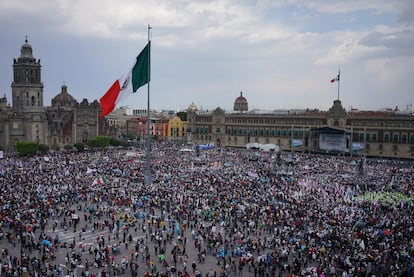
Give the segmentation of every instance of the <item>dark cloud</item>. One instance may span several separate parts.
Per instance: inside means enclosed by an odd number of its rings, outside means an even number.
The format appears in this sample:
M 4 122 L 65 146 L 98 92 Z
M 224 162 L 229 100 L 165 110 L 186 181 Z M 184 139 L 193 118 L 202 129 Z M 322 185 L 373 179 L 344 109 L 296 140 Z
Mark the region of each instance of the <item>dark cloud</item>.
M 397 19 L 400 23 L 408 25 L 413 25 L 414 23 L 414 1 L 410 0 L 407 0 L 403 2 L 403 3 L 401 12 L 397 15 Z
M 373 47 L 384 47 L 390 52 L 394 53 L 393 56 L 410 56 L 414 55 L 414 47 L 413 49 L 414 41 L 414 29 L 405 29 L 405 30 L 394 32 L 385 33 L 383 32 L 373 32 L 361 39 L 359 43 L 364 46 Z

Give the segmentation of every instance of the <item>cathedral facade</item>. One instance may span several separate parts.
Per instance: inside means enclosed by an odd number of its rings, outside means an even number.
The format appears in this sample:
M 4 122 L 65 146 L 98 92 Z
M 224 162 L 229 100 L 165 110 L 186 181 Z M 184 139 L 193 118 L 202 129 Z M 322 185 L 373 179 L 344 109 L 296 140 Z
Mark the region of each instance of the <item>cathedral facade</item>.
M 16 142 L 28 141 L 46 145 L 53 149 L 58 149 L 68 144 L 73 144 L 78 142 L 87 143 L 89 139 L 105 134 L 105 123 L 104 119 L 99 118 L 100 108 L 99 102 L 96 100 L 90 103 L 85 99 L 80 103 L 68 93 L 66 84 L 62 86 L 61 92 L 52 99 L 51 106 L 44 106 L 44 86 L 41 79 L 41 67 L 40 60 L 34 59 L 32 48 L 26 39 L 24 44 L 21 46 L 20 57 L 13 60 L 13 80 L 11 85 L 12 95 L 12 102 L 11 107 L 8 103 L 6 96 L 0 99 L 0 149 L 9 152 L 15 151 Z

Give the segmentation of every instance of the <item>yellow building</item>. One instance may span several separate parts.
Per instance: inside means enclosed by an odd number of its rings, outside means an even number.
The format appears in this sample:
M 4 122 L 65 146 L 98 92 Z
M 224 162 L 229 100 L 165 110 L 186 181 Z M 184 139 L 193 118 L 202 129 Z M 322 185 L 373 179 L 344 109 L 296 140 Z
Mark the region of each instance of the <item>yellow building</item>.
M 187 121 L 183 121 L 179 116 L 175 116 L 171 118 L 170 118 L 168 122 L 168 135 L 167 135 L 169 140 L 184 140 L 186 139 Z

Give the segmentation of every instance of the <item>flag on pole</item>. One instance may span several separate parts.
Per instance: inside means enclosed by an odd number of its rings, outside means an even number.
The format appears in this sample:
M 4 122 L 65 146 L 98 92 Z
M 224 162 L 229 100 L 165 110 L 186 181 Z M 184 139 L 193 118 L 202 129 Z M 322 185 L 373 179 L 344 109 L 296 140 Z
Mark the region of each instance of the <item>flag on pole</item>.
M 150 56 L 150 41 L 148 43 L 136 58 L 134 62 L 132 67 L 126 73 L 116 80 L 104 95 L 100 99 L 100 103 L 102 111 L 99 117 L 104 117 L 110 113 L 114 110 L 116 105 L 122 100 L 136 92 L 140 87 L 150 82 L 150 72 L 149 68 Z
M 333 83 L 337 81 L 339 82 L 340 80 L 340 73 L 338 73 L 337 77 L 336 77 L 330 80 L 332 81 L 329 82 Z

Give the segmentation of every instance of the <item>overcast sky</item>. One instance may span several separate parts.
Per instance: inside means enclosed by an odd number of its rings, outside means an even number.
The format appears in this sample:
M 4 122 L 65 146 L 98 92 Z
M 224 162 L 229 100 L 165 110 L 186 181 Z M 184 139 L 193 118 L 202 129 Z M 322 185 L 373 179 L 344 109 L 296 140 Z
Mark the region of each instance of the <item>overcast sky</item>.
M 261 1 L 245 0 L 116 0 L 1 0 L 0 5 L 0 95 L 5 94 L 10 103 L 13 59 L 20 57 L 20 49 L 27 35 L 34 57 L 41 60 L 44 89 L 44 104 L 49 107 L 52 98 L 60 92 L 63 82 L 68 86 L 68 92 L 80 102 L 84 97 L 91 101 L 100 98 L 118 77 L 127 71 L 132 61 L 147 43 L 147 25 L 151 24 L 151 109 L 186 109 L 193 101 L 199 108 L 208 109 L 219 107 L 232 111 L 235 98 L 242 92 L 248 101 L 250 109 L 270 110 L 316 108 L 322 110 L 329 110 L 337 96 L 338 83 L 329 83 L 341 69 L 340 98 L 345 109 L 377 110 L 387 107 L 405 109 L 414 102 L 413 84 L 414 58 L 414 0 L 388 0 L 265 0 Z M 121 104 L 134 108 L 145 109 L 147 101 L 147 86 Z

